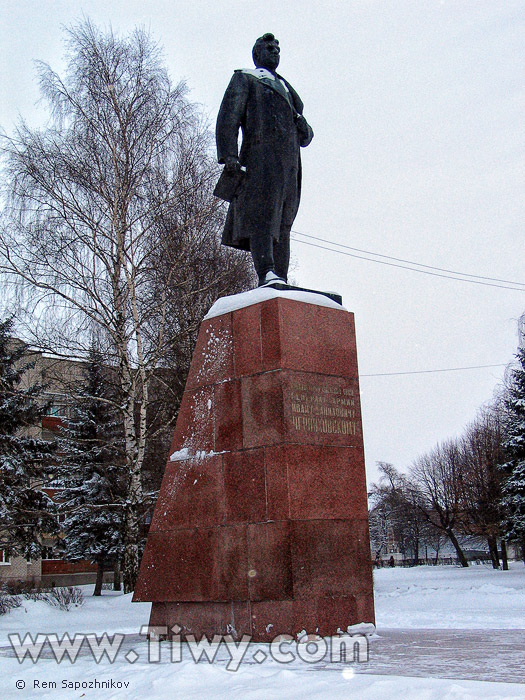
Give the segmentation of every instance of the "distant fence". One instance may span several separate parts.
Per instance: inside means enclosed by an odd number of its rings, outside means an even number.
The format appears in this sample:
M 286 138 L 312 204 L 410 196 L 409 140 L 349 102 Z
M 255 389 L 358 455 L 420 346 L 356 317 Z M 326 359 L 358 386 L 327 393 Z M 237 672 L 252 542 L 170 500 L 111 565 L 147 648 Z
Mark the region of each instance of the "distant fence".
M 372 561 L 374 568 L 407 567 L 413 567 L 417 565 L 440 566 L 456 566 L 460 564 L 456 556 L 448 556 L 446 557 L 430 558 L 421 558 L 417 561 L 412 558 L 409 558 L 394 560 L 394 564 L 391 564 L 389 558 L 378 560 Z M 478 557 L 480 556 L 470 557 L 467 552 L 466 556 L 470 564 L 492 564 L 491 560 L 489 556 Z

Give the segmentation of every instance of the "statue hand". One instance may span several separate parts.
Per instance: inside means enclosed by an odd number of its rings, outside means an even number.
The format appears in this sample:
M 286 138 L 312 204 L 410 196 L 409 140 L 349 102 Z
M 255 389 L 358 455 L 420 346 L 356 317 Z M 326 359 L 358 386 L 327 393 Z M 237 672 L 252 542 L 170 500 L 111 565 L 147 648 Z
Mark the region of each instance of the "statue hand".
M 229 157 L 225 163 L 225 171 L 228 173 L 233 174 L 237 172 L 242 168 L 238 159 L 234 157 Z
M 307 134 L 308 132 L 308 124 L 304 116 L 298 114 L 295 121 L 296 121 L 296 126 L 300 134 Z
M 299 138 L 300 145 L 303 147 L 309 145 L 313 137 L 313 132 L 311 128 L 306 120 L 303 115 L 298 114 L 295 119 L 295 122 Z

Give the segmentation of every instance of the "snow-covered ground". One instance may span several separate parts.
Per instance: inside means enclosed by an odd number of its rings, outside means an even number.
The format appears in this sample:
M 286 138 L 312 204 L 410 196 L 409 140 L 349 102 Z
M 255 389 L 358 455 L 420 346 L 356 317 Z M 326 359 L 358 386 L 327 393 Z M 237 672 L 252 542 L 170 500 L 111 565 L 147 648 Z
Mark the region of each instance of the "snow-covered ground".
M 102 597 L 92 597 L 93 585 L 79 586 L 84 594 L 84 605 L 77 607 L 73 607 L 68 611 L 57 609 L 42 601 L 23 600 L 22 606 L 11 610 L 8 614 L 0 616 L 0 648 L 9 644 L 8 633 L 19 633 L 22 637 L 26 632 L 37 633 L 55 633 L 60 636 L 67 632 L 72 636 L 76 633 L 95 633 L 100 634 L 106 631 L 109 635 L 117 632 L 125 634 L 138 634 L 142 625 L 148 625 L 151 603 L 131 603 L 131 594 L 125 595 L 104 589 Z
M 509 571 L 498 571 L 487 565 L 473 565 L 466 569 L 454 566 L 423 566 L 411 568 L 385 568 L 374 571 L 374 584 L 377 628 L 398 628 L 510 629 L 525 629 L 525 567 L 522 562 L 510 562 Z
M 42 602 L 24 601 L 24 606 L 0 617 L 0 699 L 37 698 L 44 700 L 87 698 L 123 698 L 151 700 L 178 697 L 194 700 L 206 694 L 218 698 L 265 700 L 302 698 L 331 699 L 448 700 L 525 698 L 525 686 L 517 683 L 476 681 L 445 677 L 413 677 L 414 672 L 407 663 L 395 664 L 396 653 L 388 660 L 393 669 L 374 673 L 374 647 L 388 642 L 387 628 L 409 628 L 415 639 L 431 627 L 439 634 L 439 629 L 507 629 L 511 652 L 514 630 L 525 629 L 525 568 L 522 563 L 513 563 L 509 572 L 496 571 L 484 566 L 473 566 L 467 570 L 455 567 L 419 567 L 411 569 L 382 569 L 374 572 L 378 634 L 370 647 L 370 672 L 366 664 L 325 662 L 309 664 L 297 658 L 290 664 L 278 663 L 270 658 L 258 665 L 251 651 L 235 673 L 227 669 L 229 657 L 223 647 L 214 664 L 195 663 L 186 648 L 181 662 L 171 663 L 167 646 L 162 645 L 161 663 L 149 663 L 147 642 L 138 635 L 141 625 L 148 623 L 149 604 L 131 604 L 130 597 L 104 590 L 102 598 L 89 597 L 91 586 L 83 587 L 86 597 L 84 605 L 66 612 L 55 609 Z M 98 663 L 84 650 L 73 665 L 67 657 L 59 664 L 47 654 L 34 664 L 27 658 L 21 665 L 8 647 L 8 633 L 18 633 L 22 639 L 26 632 L 55 633 L 60 637 L 64 633 L 130 634 L 113 664 L 105 658 Z M 91 689 L 81 684 L 108 683 Z M 124 656 L 132 647 L 137 658 Z M 268 650 L 268 645 L 255 645 L 254 649 Z M 432 653 L 452 653 L 444 648 Z M 476 664 L 476 655 L 473 649 L 472 663 Z

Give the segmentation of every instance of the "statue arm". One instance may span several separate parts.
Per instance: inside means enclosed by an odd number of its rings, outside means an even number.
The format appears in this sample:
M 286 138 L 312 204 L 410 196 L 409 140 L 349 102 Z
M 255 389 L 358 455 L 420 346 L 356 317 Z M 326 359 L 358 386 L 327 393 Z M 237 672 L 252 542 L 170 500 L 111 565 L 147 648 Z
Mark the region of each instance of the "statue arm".
M 249 85 L 245 75 L 237 71 L 233 76 L 223 98 L 216 123 L 216 138 L 218 162 L 224 164 L 233 160 L 238 162 L 238 135 L 246 107 L 249 89 Z

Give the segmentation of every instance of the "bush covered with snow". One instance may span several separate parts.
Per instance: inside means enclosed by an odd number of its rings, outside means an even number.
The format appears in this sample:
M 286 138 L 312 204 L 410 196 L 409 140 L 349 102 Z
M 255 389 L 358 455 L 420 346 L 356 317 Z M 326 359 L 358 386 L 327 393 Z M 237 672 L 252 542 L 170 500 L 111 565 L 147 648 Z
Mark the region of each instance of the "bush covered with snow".
M 9 612 L 11 609 L 16 608 L 21 606 L 21 601 L 19 595 L 13 595 L 8 592 L 4 586 L 0 591 L 0 615 L 3 615 Z

